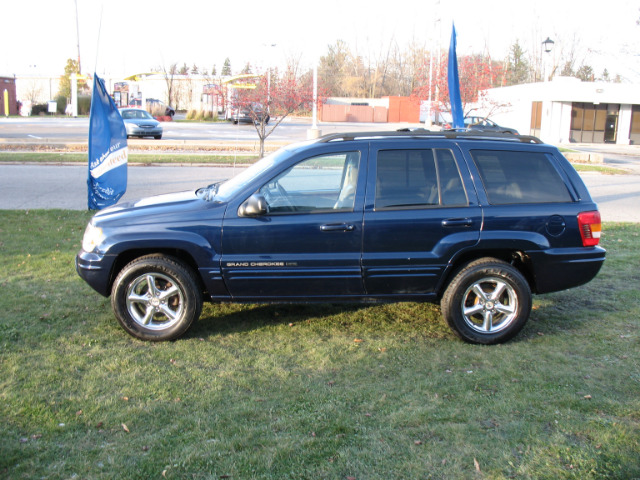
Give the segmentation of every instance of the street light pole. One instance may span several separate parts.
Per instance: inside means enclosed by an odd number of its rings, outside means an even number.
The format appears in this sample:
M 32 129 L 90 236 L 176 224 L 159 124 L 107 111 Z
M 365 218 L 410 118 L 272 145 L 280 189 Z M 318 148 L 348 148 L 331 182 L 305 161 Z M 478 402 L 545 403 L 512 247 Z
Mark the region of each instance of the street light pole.
M 542 42 L 542 45 L 544 53 L 549 54 L 552 52 L 555 42 L 549 38 L 548 36 L 546 40 Z M 546 69 L 547 57 L 543 58 L 543 74 L 544 82 L 550 81 L 546 73 Z

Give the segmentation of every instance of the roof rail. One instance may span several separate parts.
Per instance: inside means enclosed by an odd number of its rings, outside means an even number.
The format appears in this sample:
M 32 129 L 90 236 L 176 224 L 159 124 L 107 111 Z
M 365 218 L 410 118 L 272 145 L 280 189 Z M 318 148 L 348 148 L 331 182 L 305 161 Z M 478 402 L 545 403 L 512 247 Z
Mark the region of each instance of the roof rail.
M 502 140 L 525 143 L 535 143 L 540 144 L 544 143 L 537 137 L 525 135 L 516 135 L 508 133 L 477 131 L 464 130 L 464 131 L 449 130 L 437 131 L 430 131 L 423 128 L 412 129 L 408 128 L 404 128 L 396 131 L 378 131 L 337 133 L 324 135 L 318 139 L 318 143 L 326 143 L 336 141 L 352 141 L 358 139 L 367 139 L 387 137 L 437 138 L 456 139 L 491 140 Z

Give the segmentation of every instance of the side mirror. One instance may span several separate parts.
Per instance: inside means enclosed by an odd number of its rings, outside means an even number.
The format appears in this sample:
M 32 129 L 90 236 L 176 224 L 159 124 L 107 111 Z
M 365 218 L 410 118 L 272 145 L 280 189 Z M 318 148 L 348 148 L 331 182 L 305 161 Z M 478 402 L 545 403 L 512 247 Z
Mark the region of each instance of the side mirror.
M 238 216 L 243 217 L 254 217 L 264 215 L 268 213 L 268 205 L 263 195 L 259 194 L 254 194 L 246 200 L 238 209 Z

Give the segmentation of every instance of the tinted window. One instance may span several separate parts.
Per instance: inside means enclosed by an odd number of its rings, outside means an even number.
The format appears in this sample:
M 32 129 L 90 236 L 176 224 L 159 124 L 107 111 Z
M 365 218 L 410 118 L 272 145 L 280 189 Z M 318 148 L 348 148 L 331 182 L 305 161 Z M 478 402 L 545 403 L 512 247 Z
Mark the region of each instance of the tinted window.
M 467 205 L 467 199 L 454 156 L 450 150 L 442 149 L 426 149 L 422 150 L 396 150 L 380 151 L 377 158 L 376 183 L 376 194 L 375 205 L 376 209 L 387 208 L 439 206 L 443 205 Z
M 259 191 L 266 199 L 270 213 L 307 213 L 323 211 L 345 211 L 353 210 L 354 206 L 360 156 L 359 152 L 349 152 L 315 157 L 302 161 L 265 184 Z
M 568 202 L 573 201 L 564 182 L 546 154 L 530 152 L 494 151 L 476 150 L 471 152 L 473 158 L 479 170 L 490 203 L 495 205 L 506 204 L 533 203 Z

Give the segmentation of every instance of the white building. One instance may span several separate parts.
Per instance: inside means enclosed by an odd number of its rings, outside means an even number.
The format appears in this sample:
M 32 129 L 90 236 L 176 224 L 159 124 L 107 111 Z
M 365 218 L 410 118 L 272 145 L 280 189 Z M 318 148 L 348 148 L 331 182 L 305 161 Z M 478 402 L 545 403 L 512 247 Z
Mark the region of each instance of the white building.
M 519 85 L 492 89 L 487 92 L 486 104 L 500 106 L 491 116 L 496 123 L 515 128 L 522 134 L 528 134 L 537 136 L 547 143 L 599 143 L 640 144 L 640 85 L 598 82 L 583 82 L 576 78 L 558 77 L 549 82 Z

